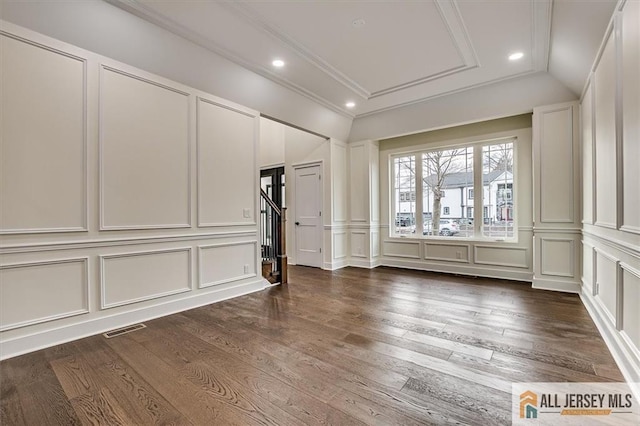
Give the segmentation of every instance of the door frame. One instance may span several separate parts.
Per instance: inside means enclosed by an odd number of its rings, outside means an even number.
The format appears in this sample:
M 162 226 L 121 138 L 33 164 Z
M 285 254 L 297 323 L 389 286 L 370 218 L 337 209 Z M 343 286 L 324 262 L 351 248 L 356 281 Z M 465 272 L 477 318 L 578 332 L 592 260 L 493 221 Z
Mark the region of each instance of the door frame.
M 296 218 L 295 205 L 296 201 L 295 199 L 296 183 L 295 174 L 297 169 L 319 166 L 321 179 L 320 180 L 320 201 L 319 199 L 321 215 L 320 231 L 320 249 L 321 253 L 320 265 L 320 269 L 324 269 L 324 257 L 326 252 L 325 250 L 324 237 L 325 205 L 324 201 L 325 197 L 325 177 L 324 160 L 321 159 L 317 160 L 307 161 L 294 163 L 290 166 L 292 171 L 293 177 L 291 184 L 292 202 L 288 203 L 289 206 L 293 207 L 293 211 L 287 222 L 293 231 L 291 234 L 296 243 L 294 252 L 295 256 L 291 264 L 296 265 L 297 263 L 297 232 L 295 224 L 295 216 Z

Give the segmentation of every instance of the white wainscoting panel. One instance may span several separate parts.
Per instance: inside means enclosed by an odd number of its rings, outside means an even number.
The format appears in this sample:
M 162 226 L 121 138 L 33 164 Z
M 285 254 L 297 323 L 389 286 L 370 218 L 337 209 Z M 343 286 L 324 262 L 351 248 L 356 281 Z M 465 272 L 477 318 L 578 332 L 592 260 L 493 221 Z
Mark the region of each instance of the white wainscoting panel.
M 527 248 L 521 247 L 499 247 L 480 245 L 474 245 L 474 263 L 479 264 L 529 269 L 529 264 Z
M 639 165 L 640 153 L 640 19 L 640 1 L 626 1 L 623 8 L 621 37 L 622 47 L 621 82 L 622 88 L 622 138 L 623 184 L 623 198 L 624 202 L 622 220 L 622 230 L 640 234 L 640 169 Z
M 414 259 L 420 259 L 420 242 L 416 241 L 383 241 L 383 256 Z
M 447 261 L 451 262 L 468 263 L 470 262 L 470 247 L 464 244 L 442 243 L 436 243 L 426 242 L 424 245 L 424 258 L 428 260 Z
M 613 325 L 617 327 L 617 321 L 618 281 L 618 261 L 613 256 L 596 249 L 597 254 L 596 259 L 596 298 L 601 304 Z
M 259 121 L 254 113 L 233 108 L 209 99 L 198 98 L 197 103 L 198 200 L 198 227 L 232 225 L 255 224 L 255 204 L 257 191 L 256 186 L 257 179 L 256 170 L 257 128 Z M 245 208 L 249 214 L 245 214 Z
M 582 247 L 583 247 L 582 258 L 583 272 L 582 270 L 583 283 L 587 288 L 588 294 L 593 294 L 593 284 L 595 277 L 596 253 L 594 249 L 593 245 L 583 242 Z
M 594 107 L 596 112 L 595 117 L 595 158 L 597 175 L 596 186 L 596 225 L 615 229 L 617 225 L 617 187 L 616 164 L 616 120 L 615 116 L 616 72 L 614 33 L 611 32 L 595 71 L 595 96 Z
M 86 60 L 52 49 L 2 34 L 0 38 L 0 73 L 2 77 L 0 85 L 0 190 L 3 199 L 0 205 L 0 233 L 21 233 L 79 231 L 87 229 L 86 122 L 85 110 L 86 74 Z
M 368 167 L 369 169 L 369 183 L 370 187 L 369 192 L 369 200 L 370 220 L 375 223 L 380 222 L 380 176 L 379 153 L 379 146 L 375 143 L 371 143 L 370 148 L 370 154 Z
M 89 289 L 88 258 L 83 257 L 27 263 L 0 265 L 0 331 L 7 330 L 77 315 L 89 312 Z
M 540 253 L 541 257 L 540 264 L 540 271 L 541 275 L 545 275 L 575 278 L 575 241 L 571 239 L 540 237 Z
M 332 242 L 333 248 L 333 259 L 339 259 L 346 258 L 348 251 L 348 246 L 347 235 L 346 231 L 334 231 L 332 236 L 333 240 Z
M 231 282 L 253 277 L 257 275 L 256 271 L 257 259 L 257 241 L 245 242 L 222 243 L 198 246 L 199 256 L 199 288 L 203 288 Z
M 622 296 L 621 308 L 622 310 L 621 326 L 619 328 L 624 332 L 640 355 L 640 271 L 637 270 L 625 264 L 621 264 L 622 272 L 621 276 Z
M 344 146 L 333 142 L 332 147 L 333 151 L 332 158 L 332 187 L 333 197 L 332 201 L 333 213 L 333 222 L 347 222 L 348 199 L 347 194 L 347 148 Z
M 593 156 L 594 145 L 593 136 L 593 94 L 592 85 L 589 81 L 581 106 L 581 122 L 582 130 L 581 134 L 582 140 L 582 191 L 583 209 L 582 214 L 583 218 L 583 222 L 592 224 L 594 219 L 594 176 L 595 164 Z
M 540 164 L 539 175 L 539 192 L 540 199 L 539 206 L 540 210 L 539 223 L 570 223 L 574 221 L 574 178 L 573 125 L 573 106 L 561 106 L 555 109 L 540 111 L 541 116 L 539 122 L 540 139 L 538 143 L 539 155 L 538 160 Z
M 192 287 L 191 272 L 192 268 L 191 247 L 169 249 L 123 253 L 100 256 L 101 307 L 105 309 L 189 291 Z
M 368 249 L 367 245 L 368 235 L 368 231 L 351 231 L 351 257 L 368 257 Z
M 368 177 L 368 163 L 366 159 L 367 151 L 365 145 L 350 146 L 349 161 L 350 203 L 350 214 L 352 222 L 367 222 L 369 217 L 368 200 L 368 190 L 369 186 Z
M 190 226 L 189 94 L 178 89 L 103 65 L 100 77 L 100 153 L 101 229 L 177 228 Z
M 371 231 L 370 238 L 371 236 L 371 257 L 379 257 L 380 255 L 380 232 L 378 231 Z

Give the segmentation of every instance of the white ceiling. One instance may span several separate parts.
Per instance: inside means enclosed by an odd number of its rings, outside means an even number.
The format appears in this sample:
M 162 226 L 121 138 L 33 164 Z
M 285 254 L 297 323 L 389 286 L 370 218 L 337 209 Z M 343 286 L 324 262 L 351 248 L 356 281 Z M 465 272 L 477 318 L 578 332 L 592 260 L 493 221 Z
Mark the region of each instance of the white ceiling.
M 594 1 L 550 0 L 416 0 L 409 1 L 311 0 L 285 1 L 262 0 L 240 1 L 209 1 L 107 0 L 203 46 L 343 114 L 359 117 L 484 85 L 556 68 L 561 81 L 576 93 L 580 91 L 615 3 L 611 0 Z M 565 60 L 561 50 L 568 43 L 577 43 L 581 48 L 572 50 L 573 57 Z M 524 52 L 524 57 L 518 61 L 508 61 L 508 55 L 517 51 Z M 284 60 L 286 65 L 278 70 L 270 65 L 275 57 Z M 553 43 L 557 25 L 561 44 L 557 48 Z M 344 106 L 347 101 L 355 101 L 356 107 L 350 110 Z M 355 20 L 364 20 L 364 26 L 353 25 Z M 585 33 L 596 34 L 585 40 Z

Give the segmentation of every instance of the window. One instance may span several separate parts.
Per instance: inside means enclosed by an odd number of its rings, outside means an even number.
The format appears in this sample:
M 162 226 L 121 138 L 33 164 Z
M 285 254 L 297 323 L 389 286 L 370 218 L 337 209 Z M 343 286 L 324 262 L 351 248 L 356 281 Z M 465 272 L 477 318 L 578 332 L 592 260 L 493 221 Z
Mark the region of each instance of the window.
M 515 203 L 514 166 L 514 139 L 487 143 L 476 143 L 465 146 L 411 153 L 391 157 L 392 182 L 391 201 L 392 209 L 391 216 L 395 222 L 391 227 L 391 234 L 397 236 L 467 238 L 502 240 L 514 238 Z M 475 210 L 475 203 L 480 203 L 483 208 Z M 482 201 L 474 200 L 476 191 Z M 474 234 L 477 228 L 481 234 Z
M 401 235 L 415 233 L 416 192 L 416 162 L 414 156 L 395 157 L 393 161 L 394 181 L 394 188 L 393 193 L 394 199 L 395 223 L 394 225 L 395 233 Z
M 462 189 L 473 185 L 473 179 L 474 147 L 463 147 L 422 153 L 422 207 L 424 212 L 432 216 L 430 221 L 423 223 L 423 235 L 457 237 L 473 237 L 473 227 L 460 229 L 458 222 L 443 223 L 440 219 L 440 214 L 457 218 L 462 218 Z M 447 192 L 449 196 L 446 201 L 447 206 L 442 206 Z
M 513 142 L 483 146 L 483 176 L 485 180 L 484 184 L 488 186 L 487 196 L 483 202 L 486 210 L 482 231 L 484 236 L 494 239 L 508 239 L 514 237 L 513 223 L 514 219 L 513 186 Z

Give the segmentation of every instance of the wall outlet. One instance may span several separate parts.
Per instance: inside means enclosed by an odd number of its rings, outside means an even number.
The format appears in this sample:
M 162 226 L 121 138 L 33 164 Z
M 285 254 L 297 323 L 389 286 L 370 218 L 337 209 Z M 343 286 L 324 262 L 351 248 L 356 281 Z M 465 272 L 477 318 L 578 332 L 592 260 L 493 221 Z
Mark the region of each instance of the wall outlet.
M 251 217 L 250 213 L 250 209 L 248 208 L 244 208 L 243 211 L 243 217 L 245 218 L 249 218 Z
M 249 272 L 249 264 L 245 264 L 244 267 L 244 274 L 248 274 Z

